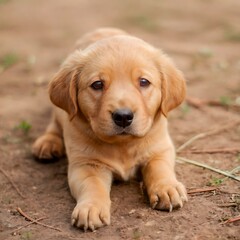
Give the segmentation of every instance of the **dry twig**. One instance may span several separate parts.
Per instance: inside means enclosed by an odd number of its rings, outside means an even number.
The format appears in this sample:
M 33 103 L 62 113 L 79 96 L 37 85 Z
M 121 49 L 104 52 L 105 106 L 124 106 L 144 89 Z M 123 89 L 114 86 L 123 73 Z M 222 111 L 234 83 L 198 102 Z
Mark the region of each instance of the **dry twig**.
M 231 153 L 235 154 L 236 153 L 240 153 L 240 148 L 220 148 L 218 149 L 201 149 L 203 150 L 194 149 L 190 150 L 182 151 L 182 153 L 186 153 L 201 154 L 205 153 L 209 154 L 222 153 Z
M 218 189 L 217 187 L 206 187 L 208 188 L 204 188 L 192 189 L 187 191 L 188 194 L 192 194 L 201 193 L 214 191 Z
M 224 222 L 225 223 L 232 223 L 240 220 L 240 215 L 238 216 L 231 218 Z
M 235 110 L 240 110 L 240 106 L 236 104 L 227 104 L 218 100 L 204 100 L 197 98 L 188 96 L 186 99 L 187 104 L 188 104 L 193 107 L 198 109 L 203 107 L 204 106 L 214 106 L 221 107 L 229 109 L 229 108 Z
M 178 148 L 176 151 L 178 153 L 184 149 L 195 141 L 199 139 L 205 138 L 205 137 L 209 136 L 214 135 L 221 132 L 229 129 L 236 126 L 236 125 L 240 124 L 240 121 L 236 121 L 228 124 L 221 124 L 221 127 L 215 128 L 217 129 L 212 130 L 202 133 L 198 134 L 195 136 L 191 138 L 186 142 L 179 147 Z
M 14 236 L 15 234 L 16 236 L 17 232 L 18 232 L 22 229 L 27 227 L 32 224 L 37 223 L 37 222 L 42 220 L 45 219 L 46 219 L 46 217 L 42 217 L 37 219 L 33 221 L 32 221 L 29 223 L 25 225 L 18 228 L 12 232 Z
M 0 167 L 0 170 L 2 173 L 8 180 L 17 192 L 24 200 L 25 198 L 25 197 L 21 192 L 19 189 L 15 184 L 4 170 Z
M 197 161 L 192 160 L 181 157 L 177 157 L 177 161 L 179 162 L 183 162 L 191 164 L 197 166 L 205 168 L 220 174 L 233 179 L 239 181 L 240 181 L 240 177 L 235 176 L 230 173 L 224 171 L 219 169 L 217 169 L 206 164 L 197 162 Z
M 25 213 L 21 210 L 22 209 L 18 207 L 17 210 L 20 214 L 30 221 L 42 226 L 48 228 L 61 232 L 62 232 L 62 230 L 58 228 L 42 223 L 37 220 L 34 219 L 30 217 Z
M 216 206 L 221 207 L 237 207 L 237 203 L 226 203 L 222 204 L 219 204 Z

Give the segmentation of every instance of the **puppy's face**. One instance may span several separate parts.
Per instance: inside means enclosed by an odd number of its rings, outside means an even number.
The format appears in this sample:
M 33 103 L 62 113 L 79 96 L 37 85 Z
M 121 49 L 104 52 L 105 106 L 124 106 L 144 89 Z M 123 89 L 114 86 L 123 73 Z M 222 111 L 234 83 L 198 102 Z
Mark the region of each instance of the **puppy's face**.
M 77 51 L 69 57 L 58 74 L 54 78 L 50 85 L 50 97 L 54 104 L 62 108 L 69 113 L 72 119 L 80 110 L 82 116 L 88 121 L 93 131 L 97 137 L 104 141 L 111 142 L 126 140 L 135 137 L 142 137 L 146 135 L 151 128 L 157 116 L 162 112 L 165 116 L 168 111 L 180 104 L 183 99 L 185 92 L 185 87 L 183 78 L 181 74 L 172 64 L 168 58 L 151 46 L 139 39 L 127 36 L 117 36 L 97 42 L 81 52 Z

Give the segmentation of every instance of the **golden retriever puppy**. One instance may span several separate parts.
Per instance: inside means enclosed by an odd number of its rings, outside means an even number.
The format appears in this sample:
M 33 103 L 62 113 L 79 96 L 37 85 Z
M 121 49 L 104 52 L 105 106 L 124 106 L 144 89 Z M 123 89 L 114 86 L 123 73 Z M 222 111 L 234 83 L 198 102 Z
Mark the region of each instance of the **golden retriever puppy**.
M 98 29 L 84 36 L 77 44 L 77 48 L 66 60 L 51 81 L 49 87 L 49 93 L 52 103 L 56 106 L 50 123 L 45 133 L 37 139 L 33 146 L 33 154 L 40 159 L 48 159 L 61 156 L 66 152 L 69 161 L 68 174 L 68 179 L 70 190 L 77 203 L 73 211 L 71 220 L 72 224 L 80 228 L 92 230 L 110 224 L 110 193 L 112 181 L 115 177 L 127 181 L 140 171 L 149 198 L 150 204 L 153 209 L 167 210 L 171 212 L 173 208 L 181 208 L 187 199 L 187 195 L 184 185 L 176 179 L 174 170 L 175 154 L 174 147 L 169 135 L 167 119 L 168 112 L 181 104 L 185 96 L 185 81 L 182 74 L 165 54 L 142 40 L 127 34 L 119 29 Z

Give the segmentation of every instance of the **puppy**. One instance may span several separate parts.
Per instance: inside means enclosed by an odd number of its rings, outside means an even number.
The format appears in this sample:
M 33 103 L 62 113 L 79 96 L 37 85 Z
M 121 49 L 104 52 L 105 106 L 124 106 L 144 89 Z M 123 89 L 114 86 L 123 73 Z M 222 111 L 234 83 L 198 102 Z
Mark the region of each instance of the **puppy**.
M 111 204 L 110 195 L 111 185 L 114 178 L 119 178 L 126 181 L 133 177 L 140 170 L 149 199 L 150 204 L 153 209 L 167 210 L 171 212 L 173 208 L 181 208 L 187 199 L 187 195 L 184 185 L 177 180 L 174 171 L 175 153 L 173 144 L 168 133 L 167 118 L 168 112 L 181 104 L 185 96 L 185 81 L 182 74 L 165 54 L 147 43 L 120 30 L 107 28 L 97 30 L 86 35 L 78 41 L 77 48 L 66 60 L 51 81 L 49 87 L 50 99 L 55 106 L 52 118 L 44 134 L 36 140 L 33 146 L 33 154 L 40 159 L 48 159 L 62 156 L 66 152 L 69 161 L 68 172 L 68 181 L 72 196 L 76 199 L 77 204 L 72 213 L 71 224 L 80 228 L 92 230 L 110 224 L 110 208 Z

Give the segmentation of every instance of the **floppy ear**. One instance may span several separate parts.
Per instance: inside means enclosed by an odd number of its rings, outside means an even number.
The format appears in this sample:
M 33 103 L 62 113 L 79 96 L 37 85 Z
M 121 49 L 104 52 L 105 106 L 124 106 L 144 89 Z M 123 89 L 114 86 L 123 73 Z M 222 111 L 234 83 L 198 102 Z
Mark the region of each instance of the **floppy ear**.
M 178 106 L 182 103 L 185 97 L 186 93 L 186 85 L 184 77 L 181 71 L 179 71 L 168 57 L 162 55 L 163 59 L 161 61 L 161 66 L 162 84 L 161 88 L 162 96 L 161 110 L 164 115 L 167 116 L 167 113 Z
M 75 117 L 78 112 L 79 109 L 77 100 L 78 88 L 78 79 L 80 74 L 81 68 L 81 56 L 77 57 L 76 54 L 71 56 L 65 61 L 65 62 L 59 71 L 59 73 L 58 71 L 50 82 L 49 87 L 49 95 L 52 102 L 54 104 L 58 107 L 61 108 L 66 111 L 69 115 L 70 120 L 71 120 Z

